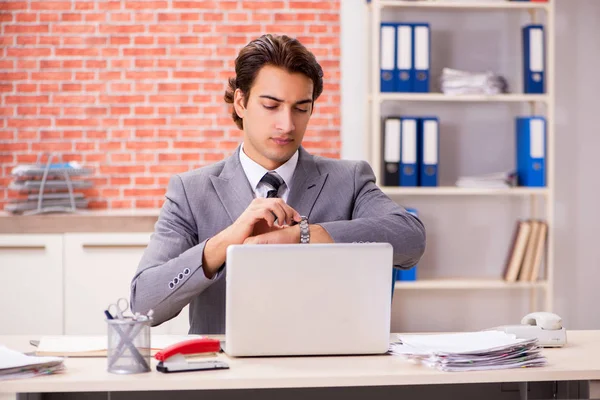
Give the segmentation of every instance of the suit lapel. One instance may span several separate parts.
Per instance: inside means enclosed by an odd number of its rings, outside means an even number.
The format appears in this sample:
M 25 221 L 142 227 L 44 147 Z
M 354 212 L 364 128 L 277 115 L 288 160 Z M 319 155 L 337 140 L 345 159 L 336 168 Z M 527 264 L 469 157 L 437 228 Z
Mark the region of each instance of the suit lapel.
M 233 223 L 244 211 L 252 201 L 254 197 L 253 192 L 246 175 L 239 160 L 239 155 L 240 147 L 238 146 L 237 151 L 225 161 L 225 164 L 219 176 L 211 176 L 210 178 L 218 196 L 221 202 L 225 208 Z
M 312 156 L 300 146 L 298 163 L 292 179 L 292 188 L 287 203 L 302 215 L 309 217 L 313 207 L 320 193 L 327 178 L 328 174 L 321 175 Z

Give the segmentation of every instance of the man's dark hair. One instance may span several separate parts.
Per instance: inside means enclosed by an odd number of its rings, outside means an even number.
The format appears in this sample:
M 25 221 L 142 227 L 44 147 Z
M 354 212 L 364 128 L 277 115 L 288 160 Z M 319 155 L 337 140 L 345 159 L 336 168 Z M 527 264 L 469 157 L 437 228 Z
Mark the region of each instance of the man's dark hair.
M 225 102 L 233 105 L 235 89 L 240 89 L 244 94 L 244 105 L 247 105 L 251 88 L 261 68 L 267 65 L 278 67 L 292 73 L 302 73 L 313 81 L 313 93 L 312 97 L 313 103 L 319 97 L 323 90 L 323 70 L 312 53 L 296 39 L 283 35 L 276 35 L 266 34 L 252 41 L 241 50 L 235 61 L 235 68 L 236 78 L 229 78 L 229 86 L 224 95 Z M 232 111 L 232 117 L 239 129 L 243 129 L 243 120 L 237 114 L 234 107 Z

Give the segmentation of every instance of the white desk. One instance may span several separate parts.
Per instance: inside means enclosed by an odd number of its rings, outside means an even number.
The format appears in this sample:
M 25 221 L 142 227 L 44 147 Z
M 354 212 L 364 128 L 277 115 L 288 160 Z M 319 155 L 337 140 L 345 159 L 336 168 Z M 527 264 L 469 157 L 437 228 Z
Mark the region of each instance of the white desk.
M 222 370 L 165 374 L 155 371 L 156 360 L 153 360 L 153 372 L 133 375 L 117 375 L 106 372 L 106 358 L 71 358 L 65 360 L 66 372 L 58 375 L 43 376 L 22 380 L 0 381 L 0 393 L 85 392 L 95 392 L 188 390 L 280 388 L 305 388 L 457 384 L 515 382 L 563 381 L 600 381 L 600 331 L 568 331 L 568 346 L 558 349 L 543 349 L 550 365 L 538 368 L 453 373 L 442 372 L 408 362 L 400 357 L 388 356 L 245 358 L 229 358 L 225 355 L 219 356 L 231 365 L 229 370 Z M 28 341 L 36 337 L 10 336 L 0 336 L 0 343 L 21 351 L 33 351 Z M 600 397 L 595 382 L 590 386 L 590 398 Z

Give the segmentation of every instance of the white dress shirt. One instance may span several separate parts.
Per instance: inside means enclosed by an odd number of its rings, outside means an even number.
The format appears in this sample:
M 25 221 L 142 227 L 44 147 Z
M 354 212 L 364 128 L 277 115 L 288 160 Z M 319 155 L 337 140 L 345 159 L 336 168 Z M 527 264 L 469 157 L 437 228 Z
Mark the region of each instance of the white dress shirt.
M 268 191 L 272 188 L 261 181 L 262 177 L 269 171 L 257 163 L 245 154 L 242 143 L 240 153 L 239 151 L 240 162 L 248 180 L 254 192 L 256 197 L 266 197 Z M 285 163 L 278 168 L 274 170 L 283 180 L 284 184 L 279 188 L 278 194 L 286 203 L 291 189 L 291 181 L 298 161 L 299 153 L 297 150 L 292 157 Z

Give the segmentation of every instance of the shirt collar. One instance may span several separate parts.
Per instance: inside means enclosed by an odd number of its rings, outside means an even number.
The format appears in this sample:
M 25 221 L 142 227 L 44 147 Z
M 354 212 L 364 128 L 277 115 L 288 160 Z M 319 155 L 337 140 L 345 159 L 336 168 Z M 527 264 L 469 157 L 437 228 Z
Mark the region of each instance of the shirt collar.
M 253 160 L 245 154 L 242 143 L 239 155 L 241 165 L 253 190 L 255 190 L 263 176 L 269 171 Z M 291 182 L 299 157 L 299 153 L 297 150 L 291 158 L 278 168 L 274 170 L 284 181 L 289 191 L 291 188 Z

